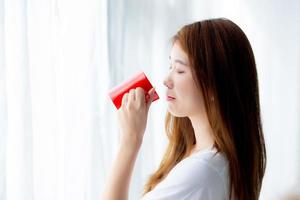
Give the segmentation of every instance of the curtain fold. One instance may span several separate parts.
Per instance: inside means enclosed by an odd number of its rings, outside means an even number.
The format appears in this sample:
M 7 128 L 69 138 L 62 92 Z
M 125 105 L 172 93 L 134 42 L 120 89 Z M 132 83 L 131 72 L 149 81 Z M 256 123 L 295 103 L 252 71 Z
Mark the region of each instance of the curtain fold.
M 33 199 L 33 160 L 32 119 L 32 113 L 31 108 L 32 104 L 29 74 L 28 43 L 28 31 L 27 27 L 28 23 L 27 10 L 27 5 L 25 1 L 15 0 L 17 1 L 4 1 L 3 4 L 4 7 L 3 12 L 4 16 L 3 25 L 3 35 L 4 41 L 3 45 L 4 53 L 4 60 L 3 64 L 5 79 L 4 97 L 6 100 L 6 111 L 5 115 L 6 125 L 6 129 L 4 133 L 6 135 L 5 170 L 6 199 L 19 199 L 23 198 L 28 199 Z
M 7 132 L 6 105 L 5 86 L 6 88 L 5 69 L 4 64 L 5 62 L 4 57 L 5 59 L 4 50 L 4 0 L 0 0 L 0 199 L 6 199 L 6 186 L 5 182 L 6 178 L 6 169 L 5 165 L 6 155 L 6 136 L 7 136 L 6 132 Z

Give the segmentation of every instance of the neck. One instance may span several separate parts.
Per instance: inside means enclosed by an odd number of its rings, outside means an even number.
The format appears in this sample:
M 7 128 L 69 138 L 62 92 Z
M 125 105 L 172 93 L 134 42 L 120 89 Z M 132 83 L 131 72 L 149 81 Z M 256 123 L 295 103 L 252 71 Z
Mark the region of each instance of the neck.
M 213 132 L 206 115 L 197 115 L 195 116 L 189 117 L 191 121 L 194 130 L 196 141 L 196 143 L 193 151 L 200 151 L 204 149 L 212 147 L 214 145 Z

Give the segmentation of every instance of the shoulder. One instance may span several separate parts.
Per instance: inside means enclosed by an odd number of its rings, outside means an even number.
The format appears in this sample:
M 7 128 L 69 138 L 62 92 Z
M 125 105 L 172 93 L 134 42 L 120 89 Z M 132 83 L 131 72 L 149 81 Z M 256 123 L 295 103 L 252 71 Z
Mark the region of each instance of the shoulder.
M 214 151 L 208 151 L 210 152 L 205 152 L 202 154 L 196 154 L 195 156 L 191 157 L 191 164 L 195 166 L 196 170 L 197 169 L 201 172 L 206 172 L 209 174 L 214 174 L 219 177 L 222 178 L 226 177 L 228 174 L 228 161 L 226 157 L 221 153 Z
M 185 159 L 180 162 L 174 167 L 163 181 L 159 184 L 149 196 L 156 197 L 161 195 L 165 197 L 171 197 L 169 198 L 160 198 L 163 199 L 175 199 L 179 197 L 185 197 L 181 199 L 227 199 L 228 193 L 228 168 L 227 161 L 223 155 L 219 153 L 213 152 L 201 152 L 191 156 Z
M 179 176 L 184 183 L 186 181 L 192 184 L 200 186 L 208 186 L 216 184 L 227 184 L 228 172 L 228 163 L 226 158 L 220 153 L 213 151 L 208 151 L 210 152 L 197 153 L 183 160 L 178 165 L 174 167 L 173 172 L 168 175 L 172 176 L 176 176 L 179 180 Z
M 209 152 L 205 152 L 193 155 L 184 160 L 175 167 L 173 172 L 169 174 L 169 178 L 168 182 L 175 182 L 185 188 L 186 190 L 193 191 L 191 194 L 199 192 L 203 194 L 227 196 L 228 192 L 228 183 L 229 179 L 228 174 L 228 163 L 226 158 L 221 153 L 217 153 L 213 151 Z

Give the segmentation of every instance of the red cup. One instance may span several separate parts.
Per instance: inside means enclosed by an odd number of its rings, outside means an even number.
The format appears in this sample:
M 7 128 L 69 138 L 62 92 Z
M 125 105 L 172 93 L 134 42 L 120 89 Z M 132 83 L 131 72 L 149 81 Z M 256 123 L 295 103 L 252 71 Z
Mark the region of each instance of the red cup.
M 146 96 L 146 100 L 150 99 L 149 98 L 148 92 L 153 87 L 150 82 L 147 78 L 144 72 L 139 72 L 139 73 L 133 76 L 133 77 L 119 85 L 115 87 L 109 91 L 109 95 L 117 109 L 119 109 L 121 106 L 122 102 L 122 98 L 124 94 L 129 92 L 131 90 L 129 89 L 134 89 L 138 87 L 140 87 L 144 89 Z M 159 97 L 155 90 L 153 101 L 157 100 L 160 98 Z

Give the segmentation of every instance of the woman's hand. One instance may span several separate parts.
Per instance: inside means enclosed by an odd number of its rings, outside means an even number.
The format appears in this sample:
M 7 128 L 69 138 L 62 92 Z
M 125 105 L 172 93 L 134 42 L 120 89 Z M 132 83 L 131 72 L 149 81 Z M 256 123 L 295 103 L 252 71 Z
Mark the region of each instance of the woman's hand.
M 144 90 L 141 88 L 137 88 L 124 95 L 122 99 L 122 104 L 118 111 L 118 114 L 120 126 L 122 132 L 120 148 L 118 152 L 117 157 L 114 163 L 105 188 L 104 190 L 102 199 L 109 200 L 127 200 L 130 182 L 134 166 L 138 152 L 138 150 L 142 142 L 145 129 L 146 129 L 148 111 L 153 99 L 154 91 L 153 87 L 147 95 L 150 99 L 146 100 Z
M 148 94 L 149 96 L 149 100 L 146 100 L 145 95 L 145 91 L 140 87 L 135 89 L 131 89 L 129 93 L 124 94 L 122 100 L 122 104 L 118 112 L 118 117 L 121 130 L 122 134 L 121 139 L 121 143 L 127 146 L 135 147 L 139 147 L 142 142 L 144 133 L 146 128 L 148 111 L 153 100 L 154 88 L 151 89 Z

